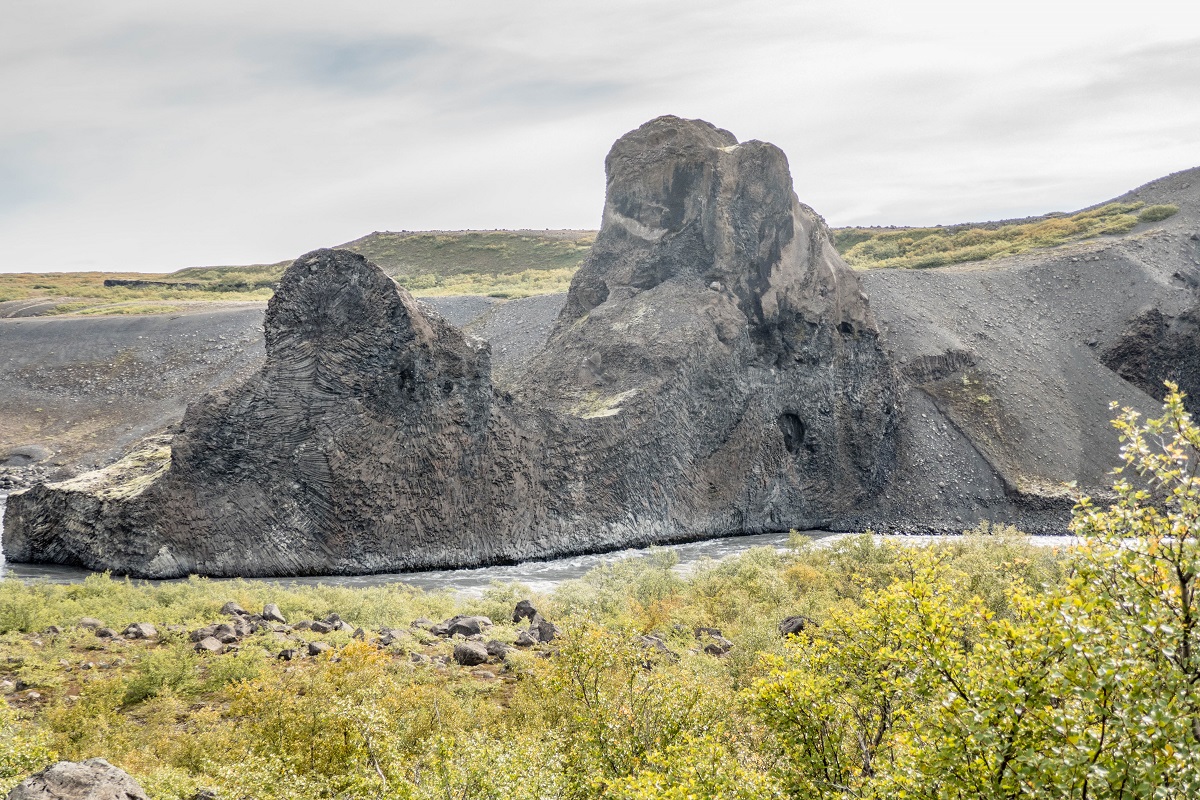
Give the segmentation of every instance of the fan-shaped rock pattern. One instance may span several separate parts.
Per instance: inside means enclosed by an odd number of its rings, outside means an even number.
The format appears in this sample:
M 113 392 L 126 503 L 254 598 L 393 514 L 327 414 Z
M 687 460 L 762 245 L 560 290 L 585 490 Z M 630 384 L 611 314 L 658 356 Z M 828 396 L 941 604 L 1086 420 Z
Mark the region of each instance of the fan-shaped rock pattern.
M 287 271 L 266 313 L 266 363 L 255 378 L 194 402 L 170 441 L 156 440 L 106 470 L 11 496 L 6 519 L 7 558 L 77 564 L 145 576 L 333 574 L 471 565 L 628 545 L 836 523 L 878 492 L 893 460 L 897 386 L 856 277 L 836 256 L 823 221 L 795 198 L 785 156 L 769 143 L 744 142 L 706 123 L 664 116 L 624 136 L 609 153 L 606 205 L 598 243 L 577 275 L 552 338 L 509 397 L 492 386 L 488 347 L 458 331 L 355 253 L 322 249 L 302 257 Z

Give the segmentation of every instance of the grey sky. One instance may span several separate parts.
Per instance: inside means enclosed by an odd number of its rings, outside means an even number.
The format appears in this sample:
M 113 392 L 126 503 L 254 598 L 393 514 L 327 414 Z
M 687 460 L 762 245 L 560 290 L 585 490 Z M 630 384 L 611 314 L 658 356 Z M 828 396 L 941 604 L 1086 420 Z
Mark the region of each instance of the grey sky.
M 597 227 L 603 198 L 603 158 L 614 138 L 661 113 L 704 118 L 744 139 L 773 141 L 789 155 L 798 195 L 834 224 L 931 224 L 1010 217 L 1087 206 L 1172 171 L 1200 165 L 1200 5 L 1093 2 L 824 2 L 672 0 L 668 2 L 395 2 L 165 2 L 16 1 L 0 4 L 0 272 L 87 269 L 165 271 L 193 265 L 271 262 L 380 230 Z

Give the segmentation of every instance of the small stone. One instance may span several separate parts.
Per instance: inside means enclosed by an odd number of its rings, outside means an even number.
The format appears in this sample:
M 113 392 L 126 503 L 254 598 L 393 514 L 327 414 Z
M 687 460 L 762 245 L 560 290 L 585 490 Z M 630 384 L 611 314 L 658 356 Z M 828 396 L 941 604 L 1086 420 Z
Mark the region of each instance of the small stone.
M 330 633 L 335 629 L 332 625 L 326 622 L 319 622 L 313 622 L 310 626 L 311 631 L 318 634 L 326 634 Z
M 190 633 L 189 637 L 192 642 L 199 642 L 206 638 L 213 637 L 218 627 L 216 624 L 212 624 L 199 629 L 195 630 Z
M 673 661 L 678 660 L 679 656 L 667 646 L 665 642 L 661 637 L 653 635 L 644 635 L 639 637 L 637 641 L 645 649 L 667 657 Z
M 494 672 L 487 670 L 473 670 L 471 675 L 483 680 L 495 680 L 496 676 Z
M 218 639 L 214 637 L 208 637 L 198 642 L 194 645 L 195 652 L 207 652 L 215 654 L 225 653 L 226 645 Z
M 411 626 L 412 627 L 428 630 L 435 624 L 434 621 L 427 618 L 419 618 L 412 621 Z
M 287 621 L 282 614 L 278 605 L 271 603 L 265 605 L 261 616 L 265 620 L 286 625 Z
M 518 647 L 530 647 L 538 643 L 538 640 L 532 636 L 527 630 L 522 630 L 518 632 L 515 644 Z
M 290 661 L 298 657 L 300 651 L 290 648 L 281 651 L 277 656 L 277 660 Z
M 29 691 L 25 696 L 27 700 L 35 702 L 41 700 L 43 696 L 39 692 L 35 691 Z
M 158 634 L 156 629 L 152 624 L 146 623 L 133 623 L 124 630 L 123 634 L 126 638 L 133 639 L 156 639 Z
M 355 629 L 352 634 L 352 638 L 360 640 L 365 640 L 366 636 L 366 633 L 363 628 L 360 627 Z
M 114 638 L 118 635 L 116 631 L 110 628 L 104 627 L 96 629 L 95 634 L 98 638 Z
M 307 648 L 309 656 L 318 656 L 333 649 L 331 645 L 325 642 L 310 642 Z
M 415 652 L 410 653 L 410 660 L 414 663 L 420 664 L 421 663 L 427 663 L 430 661 L 429 657 L 423 654 Z
M 80 618 L 78 625 L 83 628 L 93 630 L 105 627 L 104 623 L 98 619 L 89 617 Z
M 61 633 L 61 629 L 55 625 L 51 625 L 43 632 L 47 635 L 56 635 Z
M 221 608 L 220 613 L 224 615 L 237 616 L 248 616 L 248 613 L 237 603 L 233 601 L 228 601 Z

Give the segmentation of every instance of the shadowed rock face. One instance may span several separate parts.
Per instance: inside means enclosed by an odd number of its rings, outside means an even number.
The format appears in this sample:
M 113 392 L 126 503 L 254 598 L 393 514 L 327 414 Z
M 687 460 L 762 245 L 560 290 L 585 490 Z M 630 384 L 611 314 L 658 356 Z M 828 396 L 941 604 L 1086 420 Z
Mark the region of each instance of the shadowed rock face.
M 461 333 L 355 253 L 323 250 L 303 256 L 288 270 L 266 313 L 266 363 L 256 377 L 194 403 L 170 441 L 156 440 L 107 469 L 10 497 L 4 548 L 10 560 L 70 563 L 144 576 L 333 574 L 471 565 L 628 545 L 834 524 L 871 499 L 887 476 L 895 452 L 896 381 L 855 276 L 836 256 L 823 221 L 795 198 L 784 154 L 768 143 L 744 143 L 706 123 L 664 116 L 619 139 L 606 162 L 609 177 L 603 224 L 593 252 L 578 273 L 551 339 L 508 397 L 492 388 L 488 346 Z
M 830 526 L 878 489 L 892 461 L 897 379 L 878 345 L 874 323 L 854 273 L 837 257 L 823 221 L 794 195 L 786 158 L 778 148 L 761 142 L 738 143 L 731 134 L 702 122 L 663 117 L 619 139 L 606 159 L 608 180 L 603 225 L 591 253 L 578 272 L 555 330 L 516 393 L 523 406 L 544 405 L 555 413 L 556 434 L 548 437 L 549 460 L 566 485 L 586 485 L 595 498 L 586 513 L 605 522 L 614 542 Z

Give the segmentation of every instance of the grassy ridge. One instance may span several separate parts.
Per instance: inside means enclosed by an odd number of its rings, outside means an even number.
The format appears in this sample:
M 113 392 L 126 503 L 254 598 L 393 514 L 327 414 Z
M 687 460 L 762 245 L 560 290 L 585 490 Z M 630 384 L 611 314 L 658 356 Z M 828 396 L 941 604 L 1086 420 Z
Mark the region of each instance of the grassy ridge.
M 527 231 L 376 232 L 340 246 L 365 255 L 417 296 L 469 294 L 513 298 L 567 291 L 572 276 L 595 243 L 595 231 Z M 1177 206 L 1113 203 L 1092 210 L 1025 221 L 922 228 L 833 228 L 835 247 L 855 269 L 894 268 L 925 268 L 997 258 L 1033 250 L 1054 247 L 1102 235 L 1119 235 L 1133 230 L 1138 224 L 1162 221 L 1178 211 Z M 60 300 L 49 313 L 94 314 L 158 313 L 177 310 L 185 303 L 212 301 L 261 301 L 270 298 L 273 287 L 290 261 L 262 265 L 188 268 L 169 274 L 101 273 L 0 274 L 0 302 L 47 298 Z M 111 279 L 140 281 L 137 286 L 104 286 Z
M 1139 203 L 1115 203 L 1069 215 L 1053 215 L 1042 219 L 1004 224 L 963 225 L 926 228 L 842 228 L 833 230 L 835 245 L 848 264 L 859 269 L 890 268 L 925 268 L 1004 257 L 1038 249 L 1050 248 L 1103 235 L 1116 235 L 1129 232 L 1141 222 L 1153 222 L 1168 218 L 1179 210 L 1176 206 L 1147 206 Z

